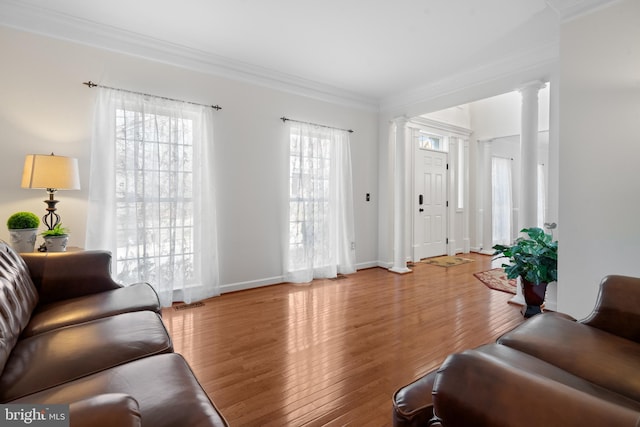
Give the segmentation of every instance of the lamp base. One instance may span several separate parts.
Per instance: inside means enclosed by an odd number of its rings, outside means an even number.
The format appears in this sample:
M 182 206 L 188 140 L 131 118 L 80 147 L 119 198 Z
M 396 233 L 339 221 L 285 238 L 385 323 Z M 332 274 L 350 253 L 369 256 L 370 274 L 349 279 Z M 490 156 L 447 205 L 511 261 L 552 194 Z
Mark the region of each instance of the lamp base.
M 46 209 L 47 213 L 42 218 L 43 223 L 48 227 L 48 231 L 54 229 L 56 225 L 60 224 L 60 216 L 56 212 L 56 205 L 59 201 L 54 199 L 55 192 L 57 191 L 56 189 L 48 188 L 47 191 L 49 195 L 49 199 L 43 201 L 48 205 Z

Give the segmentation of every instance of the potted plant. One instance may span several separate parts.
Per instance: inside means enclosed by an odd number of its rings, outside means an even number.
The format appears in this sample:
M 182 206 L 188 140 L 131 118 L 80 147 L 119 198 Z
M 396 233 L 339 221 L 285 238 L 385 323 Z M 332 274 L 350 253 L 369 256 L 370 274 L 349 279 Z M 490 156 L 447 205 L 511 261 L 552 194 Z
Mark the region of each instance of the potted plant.
M 33 252 L 37 236 L 37 229 L 40 223 L 40 219 L 34 214 L 30 212 L 17 212 L 10 216 L 7 221 L 7 226 L 9 230 L 11 247 L 18 253 L 28 252 Z
M 59 224 L 55 225 L 53 229 L 47 230 L 41 233 L 45 240 L 44 247 L 47 252 L 65 252 L 68 240 L 68 234 L 69 230 L 62 226 L 61 222 Z
M 546 233 L 540 228 L 525 228 L 520 231 L 526 235 L 519 238 L 511 246 L 501 245 L 493 246 L 495 259 L 508 258 L 509 262 L 502 265 L 508 278 L 513 279 L 520 277 L 523 293 L 527 307 L 524 313 L 524 317 L 530 317 L 541 312 L 541 306 L 544 301 L 547 284 L 557 280 L 557 258 L 558 242 L 553 240 L 552 235 Z

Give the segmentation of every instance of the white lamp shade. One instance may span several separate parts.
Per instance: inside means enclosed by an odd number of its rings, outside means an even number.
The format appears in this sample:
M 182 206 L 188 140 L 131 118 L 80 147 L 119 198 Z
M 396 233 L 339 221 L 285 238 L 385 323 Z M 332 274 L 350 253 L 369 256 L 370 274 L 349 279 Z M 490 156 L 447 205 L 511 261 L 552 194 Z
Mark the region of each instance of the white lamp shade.
M 24 166 L 21 187 L 26 188 L 61 189 L 80 189 L 80 185 L 77 159 L 69 157 L 50 155 L 31 154 L 26 156 Z

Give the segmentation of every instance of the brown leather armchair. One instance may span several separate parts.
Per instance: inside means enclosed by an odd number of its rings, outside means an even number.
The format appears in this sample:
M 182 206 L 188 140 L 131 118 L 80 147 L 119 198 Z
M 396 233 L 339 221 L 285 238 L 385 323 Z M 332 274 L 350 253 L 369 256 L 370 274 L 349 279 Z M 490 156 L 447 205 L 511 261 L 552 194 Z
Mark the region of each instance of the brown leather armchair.
M 637 427 L 640 423 L 640 278 L 620 276 L 608 276 L 601 282 L 599 296 L 594 310 L 586 319 L 579 321 L 559 313 L 546 313 L 535 316 L 501 337 L 495 343 L 449 356 L 439 368 L 394 393 L 393 425 L 398 426 L 523 426 L 556 425 L 566 427 L 611 425 Z

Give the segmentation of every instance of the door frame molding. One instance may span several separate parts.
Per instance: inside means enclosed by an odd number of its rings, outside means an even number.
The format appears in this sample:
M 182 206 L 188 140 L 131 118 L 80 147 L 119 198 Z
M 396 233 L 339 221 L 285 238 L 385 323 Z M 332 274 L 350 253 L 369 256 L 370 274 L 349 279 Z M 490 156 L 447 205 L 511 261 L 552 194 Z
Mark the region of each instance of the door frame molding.
M 457 227 L 461 227 L 463 251 L 470 251 L 469 222 L 470 218 L 469 213 L 469 169 L 471 161 L 469 146 L 469 140 L 472 133 L 470 129 L 420 116 L 409 119 L 406 126 L 410 131 L 409 139 L 411 146 L 410 154 L 411 158 L 410 165 L 411 187 L 411 202 L 407 203 L 409 218 L 411 242 L 410 247 L 410 256 L 413 262 L 420 261 L 415 259 L 415 211 L 417 207 L 415 179 L 416 173 L 416 143 L 415 132 L 420 131 L 442 136 L 447 140 L 444 152 L 447 154 L 447 161 L 448 167 L 446 177 L 448 204 L 446 211 L 447 236 L 446 255 L 456 255 L 456 241 L 453 237 L 456 233 Z M 455 175 L 457 168 L 457 148 L 453 154 L 449 146 L 449 141 L 451 137 L 459 139 L 454 145 L 460 144 L 465 150 L 466 156 L 464 177 L 465 181 L 464 188 L 464 207 L 461 220 L 456 221 L 457 205 L 456 201 L 457 189 L 455 185 Z

